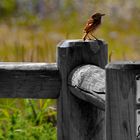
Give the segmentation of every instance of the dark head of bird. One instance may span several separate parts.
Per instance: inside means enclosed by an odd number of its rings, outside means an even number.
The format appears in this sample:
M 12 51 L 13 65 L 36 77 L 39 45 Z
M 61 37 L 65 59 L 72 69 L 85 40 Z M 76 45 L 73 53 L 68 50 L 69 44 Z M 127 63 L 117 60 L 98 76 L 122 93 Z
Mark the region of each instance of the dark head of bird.
M 105 15 L 106 14 L 96 13 L 91 16 L 93 18 L 91 19 L 97 20 L 101 20 L 101 17 Z

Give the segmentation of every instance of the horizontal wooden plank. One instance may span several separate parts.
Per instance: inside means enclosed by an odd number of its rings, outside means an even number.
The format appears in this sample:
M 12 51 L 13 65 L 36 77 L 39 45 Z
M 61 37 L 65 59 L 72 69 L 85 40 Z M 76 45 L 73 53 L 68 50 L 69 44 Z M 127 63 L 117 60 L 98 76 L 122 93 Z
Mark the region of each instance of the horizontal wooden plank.
M 57 98 L 59 95 L 60 88 L 61 82 L 58 69 L 56 65 L 57 64 L 38 63 L 30 63 L 22 62 L 24 63 L 18 62 L 20 63 L 12 62 L 1 62 L 0 65 L 0 98 Z
M 140 61 L 115 61 L 117 62 L 112 62 L 106 66 L 106 69 L 113 69 L 126 70 L 133 70 L 140 69 Z

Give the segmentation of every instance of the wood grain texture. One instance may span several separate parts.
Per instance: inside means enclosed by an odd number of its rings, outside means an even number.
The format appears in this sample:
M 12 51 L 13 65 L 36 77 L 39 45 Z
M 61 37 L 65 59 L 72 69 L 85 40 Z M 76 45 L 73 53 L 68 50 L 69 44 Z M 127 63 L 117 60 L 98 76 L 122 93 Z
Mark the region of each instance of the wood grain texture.
M 104 111 L 105 111 L 105 94 L 99 94 L 95 92 L 93 93 L 92 94 L 86 91 L 83 91 L 83 90 L 76 87 L 69 86 L 69 88 L 72 94 L 79 98 L 80 99 L 81 99 L 92 104 L 98 108 Z
M 118 63 L 113 63 L 108 65 L 106 68 L 106 139 L 109 140 L 135 140 L 136 138 L 136 89 L 136 75 L 140 73 L 140 63 L 138 62 L 116 62 Z
M 138 69 L 139 71 L 140 67 L 140 61 L 117 61 L 112 63 L 111 62 L 111 66 L 109 63 L 106 67 L 109 69 L 119 69 L 117 70 L 121 69 L 120 70 L 126 69 L 124 70 L 137 70 Z
M 68 79 L 69 87 L 71 91 L 71 93 L 78 97 L 79 98 L 83 100 L 91 103 L 103 110 L 105 110 L 105 70 L 101 68 L 94 65 L 82 65 L 84 66 L 79 66 L 75 68 L 74 69 L 70 74 Z
M 103 140 L 104 138 L 104 127 L 105 129 L 104 122 L 104 111 L 103 111 L 96 107 L 92 104 L 79 99 L 73 95 L 72 95 L 68 86 L 68 77 L 70 73 L 75 67 L 86 64 L 90 64 L 99 66 L 103 68 L 104 68 L 107 62 L 107 45 L 102 41 L 84 41 L 86 42 L 79 40 L 66 40 L 68 41 L 61 42 L 58 46 L 58 66 L 62 80 L 62 85 L 60 95 L 58 101 L 58 140 Z
M 82 65 L 84 66 L 77 67 L 73 70 L 72 71 L 69 76 L 69 80 L 68 81 L 69 85 L 75 86 L 81 89 L 83 89 L 83 90 L 94 94 L 95 92 L 101 94 L 105 94 L 105 70 L 97 66 L 93 65 Z
M 59 95 L 61 82 L 58 69 L 57 68 L 56 64 L 38 63 L 14 63 L 6 62 L 4 63 L 0 63 L 0 98 L 57 98 Z

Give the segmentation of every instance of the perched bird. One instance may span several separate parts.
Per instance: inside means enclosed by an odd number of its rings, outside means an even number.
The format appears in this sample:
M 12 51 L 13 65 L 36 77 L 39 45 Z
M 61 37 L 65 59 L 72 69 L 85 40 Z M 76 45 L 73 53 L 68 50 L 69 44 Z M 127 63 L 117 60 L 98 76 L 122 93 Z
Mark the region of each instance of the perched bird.
M 91 39 L 89 35 L 90 35 L 96 39 L 97 41 L 97 38 L 93 35 L 94 31 L 98 28 L 101 23 L 101 19 L 103 15 L 104 16 L 106 14 L 96 13 L 92 15 L 88 20 L 84 29 L 84 33 L 85 33 L 83 37 L 84 42 L 87 38 L 90 39 Z

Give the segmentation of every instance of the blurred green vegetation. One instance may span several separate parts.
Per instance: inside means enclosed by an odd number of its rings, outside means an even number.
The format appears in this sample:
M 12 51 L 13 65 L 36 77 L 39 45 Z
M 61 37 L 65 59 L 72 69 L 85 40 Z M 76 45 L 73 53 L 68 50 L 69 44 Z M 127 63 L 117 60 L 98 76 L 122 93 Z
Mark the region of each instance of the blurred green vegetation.
M 0 3 L 0 61 L 5 62 L 9 61 L 24 62 L 48 62 L 46 63 L 56 62 L 56 46 L 61 40 L 68 39 L 81 39 L 83 34 L 83 28 L 89 16 L 96 12 L 101 12 L 107 14 L 103 19 L 102 24 L 95 34 L 99 38 L 105 40 L 108 44 L 109 53 L 113 52 L 111 57 L 112 61 L 117 60 L 140 60 L 140 31 L 139 27 L 140 23 L 140 1 L 138 0 L 130 1 L 132 0 L 119 0 L 114 1 L 108 0 L 104 1 L 90 0 L 71 0 L 73 1 L 65 0 L 26 0 L 1 0 Z M 44 139 L 51 140 L 56 140 L 56 110 L 52 108 L 55 106 L 55 101 L 51 100 L 46 100 L 38 99 L 40 100 L 22 99 L 0 99 L 0 140 L 44 140 Z
M 0 3 L 0 17 L 3 18 L 3 17 L 13 15 L 13 14 L 15 11 L 16 5 L 15 0 L 1 0 Z
M 43 140 L 47 138 L 47 140 L 55 140 L 56 138 L 56 111 L 54 111 L 52 107 L 50 108 L 49 106 L 55 103 L 51 100 L 46 100 L 38 99 L 40 100 L 23 99 L 25 100 L 17 99 L 1 99 L 0 102 L 0 139 L 3 140 L 25 140 L 29 139 L 30 140 Z

